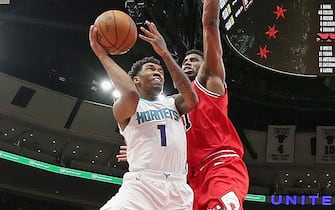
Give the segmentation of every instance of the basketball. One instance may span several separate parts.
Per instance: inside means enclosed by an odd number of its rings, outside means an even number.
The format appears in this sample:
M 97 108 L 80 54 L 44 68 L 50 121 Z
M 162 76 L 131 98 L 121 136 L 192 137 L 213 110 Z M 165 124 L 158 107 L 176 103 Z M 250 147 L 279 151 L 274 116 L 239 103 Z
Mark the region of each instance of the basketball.
M 99 15 L 96 19 L 94 25 L 98 28 L 97 40 L 110 54 L 115 55 L 119 55 L 123 54 L 127 52 L 135 45 L 137 38 L 137 28 L 135 23 L 133 19 L 129 15 L 122 11 L 118 10 L 108 10 Z

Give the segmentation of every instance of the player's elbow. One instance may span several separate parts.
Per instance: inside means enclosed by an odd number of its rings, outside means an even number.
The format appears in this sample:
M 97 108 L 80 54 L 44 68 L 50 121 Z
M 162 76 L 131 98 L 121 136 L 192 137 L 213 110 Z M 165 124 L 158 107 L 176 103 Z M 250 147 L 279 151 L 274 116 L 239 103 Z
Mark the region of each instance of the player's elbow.
M 176 98 L 176 105 L 181 115 L 189 112 L 197 105 L 199 101 L 198 96 L 194 93 L 191 95 L 189 95 L 185 97 L 182 97 L 179 93 Z
M 187 105 L 188 109 L 187 112 L 188 112 L 194 108 L 195 107 L 196 107 L 199 102 L 199 100 L 198 96 L 194 93 L 194 95 L 190 98 L 192 99 L 188 100 L 188 107 Z

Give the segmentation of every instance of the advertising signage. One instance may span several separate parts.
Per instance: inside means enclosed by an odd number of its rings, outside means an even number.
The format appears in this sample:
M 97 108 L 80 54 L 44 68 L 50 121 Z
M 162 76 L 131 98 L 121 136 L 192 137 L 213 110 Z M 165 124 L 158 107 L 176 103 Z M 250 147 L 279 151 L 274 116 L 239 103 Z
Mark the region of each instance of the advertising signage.
M 335 199 L 333 196 L 329 195 L 274 195 L 267 197 L 267 202 L 269 202 L 273 205 L 281 205 L 292 206 L 305 205 L 309 205 L 316 206 L 314 205 L 330 206 L 335 206 Z

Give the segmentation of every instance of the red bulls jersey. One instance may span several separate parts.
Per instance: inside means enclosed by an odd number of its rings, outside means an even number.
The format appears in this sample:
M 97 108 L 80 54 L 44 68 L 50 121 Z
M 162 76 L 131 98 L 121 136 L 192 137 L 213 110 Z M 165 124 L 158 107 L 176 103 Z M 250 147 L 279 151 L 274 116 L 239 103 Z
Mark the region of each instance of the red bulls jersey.
M 188 163 L 191 169 L 200 167 L 204 159 L 206 159 L 218 151 L 223 150 L 228 151 L 232 150 L 242 158 L 244 153 L 243 145 L 232 123 L 228 117 L 228 112 L 227 108 L 228 104 L 228 96 L 227 92 L 222 96 L 207 90 L 196 80 L 193 80 L 193 85 L 199 98 L 199 104 L 189 113 L 185 117 L 185 122 L 188 145 L 187 144 L 188 152 Z

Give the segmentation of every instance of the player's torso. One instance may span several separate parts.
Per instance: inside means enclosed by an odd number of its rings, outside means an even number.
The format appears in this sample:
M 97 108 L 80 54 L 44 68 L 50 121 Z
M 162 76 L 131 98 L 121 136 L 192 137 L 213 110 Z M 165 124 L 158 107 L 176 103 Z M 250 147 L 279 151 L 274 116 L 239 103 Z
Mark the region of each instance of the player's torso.
M 176 109 L 174 99 L 172 98 L 166 98 L 159 101 L 148 101 L 140 99 L 135 115 L 132 116 L 129 123 L 126 127 L 123 132 L 128 148 L 127 153 L 127 157 L 129 164 L 130 171 L 151 169 L 152 170 L 166 171 L 180 174 L 186 174 L 186 137 L 183 125 L 179 114 Z
M 228 105 L 228 101 L 227 92 L 224 96 L 219 96 L 209 92 L 197 83 L 193 83 L 199 99 L 199 104 L 189 113 L 185 117 L 185 121 L 188 144 L 188 161 L 192 166 L 196 166 L 200 165 L 201 161 L 211 154 L 219 150 L 235 150 L 242 158 L 243 154 L 243 146 L 239 137 L 233 125 L 228 117 L 227 107 Z

